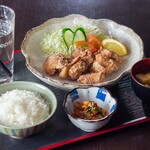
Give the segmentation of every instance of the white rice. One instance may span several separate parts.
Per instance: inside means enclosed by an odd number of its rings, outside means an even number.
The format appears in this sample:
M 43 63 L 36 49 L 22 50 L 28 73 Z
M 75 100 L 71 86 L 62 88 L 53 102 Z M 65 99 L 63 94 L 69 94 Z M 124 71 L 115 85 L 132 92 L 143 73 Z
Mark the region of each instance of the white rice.
M 41 96 L 39 93 L 37 93 L 25 90 L 21 90 L 15 89 L 16 90 L 8 91 L 0 96 L 0 123 L 7 126 L 14 127 L 19 127 L 19 128 L 23 127 L 27 127 L 35 124 L 47 118 L 49 114 L 49 104 L 45 102 L 45 101 Z

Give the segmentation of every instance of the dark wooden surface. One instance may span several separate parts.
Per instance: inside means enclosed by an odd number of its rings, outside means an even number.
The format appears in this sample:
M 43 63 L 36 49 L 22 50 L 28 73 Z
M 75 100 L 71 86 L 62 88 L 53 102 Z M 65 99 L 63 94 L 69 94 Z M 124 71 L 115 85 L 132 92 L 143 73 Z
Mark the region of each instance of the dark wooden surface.
M 0 4 L 6 5 L 14 9 L 16 13 L 16 18 L 15 41 L 15 49 L 20 49 L 20 46 L 26 32 L 30 29 L 39 25 L 45 21 L 51 18 L 56 18 L 65 16 L 71 14 L 81 14 L 86 16 L 90 18 L 107 18 L 116 21 L 116 22 L 127 26 L 133 29 L 142 39 L 144 43 L 144 51 L 146 57 L 150 57 L 150 0 L 13 0 L 0 0 Z M 117 131 L 93 138 L 83 141 L 82 141 L 62 147 L 59 149 L 72 150 L 81 149 L 99 150 L 97 149 L 104 150 L 146 150 L 150 150 L 150 141 L 149 143 L 150 135 L 150 123 L 145 123 L 140 125 Z

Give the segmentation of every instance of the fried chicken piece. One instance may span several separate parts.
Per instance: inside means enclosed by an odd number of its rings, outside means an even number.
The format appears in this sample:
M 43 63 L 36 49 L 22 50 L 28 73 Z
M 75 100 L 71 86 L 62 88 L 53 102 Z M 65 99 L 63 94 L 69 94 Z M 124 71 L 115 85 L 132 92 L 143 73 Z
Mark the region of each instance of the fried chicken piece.
M 96 61 L 102 65 L 103 67 L 107 67 L 109 64 L 108 60 L 111 59 L 112 55 L 113 55 L 113 51 L 107 50 L 108 49 L 104 49 L 102 50 L 97 54 L 95 56 Z
M 53 55 L 48 57 L 47 58 L 44 63 L 43 65 L 44 69 L 45 72 L 49 75 L 55 75 L 56 71 L 63 68 L 66 64 L 67 62 L 64 58 L 64 56 L 60 54 L 55 54 L 57 55 Z
M 71 67 L 72 66 L 77 63 L 80 59 L 79 55 L 78 57 L 74 58 L 71 58 L 67 59 L 68 63 L 67 65 L 62 68 L 59 74 L 59 77 L 66 79 L 68 76 L 69 70 Z
M 75 57 L 80 57 L 81 59 L 82 60 L 87 63 L 88 63 L 88 65 L 92 64 L 94 60 L 94 55 L 90 50 L 86 49 L 79 48 L 74 51 L 76 52 L 73 52 L 72 57 L 77 58 Z
M 105 58 L 100 55 L 102 54 L 97 54 L 96 57 L 97 67 L 94 63 L 93 66 L 93 68 L 96 70 L 101 70 L 100 66 L 101 68 L 101 66 L 104 67 L 105 73 L 108 74 L 112 73 L 113 72 L 118 70 L 119 66 L 117 62 L 118 61 L 116 61 L 112 59 L 105 59 Z M 98 62 L 99 64 L 99 69 L 98 66 Z
M 121 63 L 123 59 L 123 56 L 120 56 L 113 51 L 105 49 L 104 49 L 100 51 L 101 56 L 107 59 L 113 59 L 119 63 Z
M 120 63 L 123 61 L 123 56 L 120 56 L 115 53 L 113 53 L 112 58 L 113 59 L 117 62 Z
M 72 66 L 73 65 L 79 61 L 80 60 L 81 60 L 80 56 L 76 56 L 78 57 L 66 59 L 68 60 L 68 65 Z
M 91 65 L 92 64 L 94 60 L 94 56 L 92 52 L 89 50 L 85 50 L 85 55 L 80 58 L 84 61 L 89 65 Z
M 59 74 L 59 77 L 64 78 L 62 79 L 67 79 L 69 70 L 70 68 L 70 66 L 64 66 L 66 67 L 62 68 Z
M 105 71 L 105 67 L 104 67 L 99 63 L 96 61 L 92 64 L 91 69 L 91 71 L 94 72 L 98 72 Z
M 72 57 L 74 58 L 80 56 L 85 55 L 85 49 L 79 48 L 77 49 L 72 53 Z
M 106 59 L 110 59 L 112 56 L 114 52 L 110 50 L 104 49 L 100 51 L 101 56 Z
M 114 52 L 106 49 L 103 49 L 102 51 L 95 56 L 96 60 L 96 62 L 97 62 L 102 66 L 106 69 L 105 70 L 106 74 L 109 74 L 113 72 L 118 70 L 119 66 L 119 63 L 121 63 L 123 59 L 124 58 L 118 55 Z M 98 69 L 98 66 L 97 68 L 95 67 L 94 69 Z
M 80 76 L 77 81 L 81 83 L 82 84 L 94 84 L 103 82 L 105 77 L 105 73 L 102 71 L 101 72 L 95 73 L 85 74 Z
M 68 74 L 71 79 L 74 80 L 78 79 L 81 74 L 86 71 L 86 70 L 88 66 L 86 63 L 86 62 L 80 60 L 72 66 L 70 68 Z
M 116 61 L 112 59 L 111 58 L 108 62 L 109 64 L 105 69 L 106 74 L 109 74 L 113 72 L 118 70 L 119 67 Z
M 102 56 L 101 54 L 97 54 L 95 57 L 97 62 L 102 66 L 105 67 L 107 67 L 109 64 L 108 60 L 110 59 L 106 59 L 108 58 Z

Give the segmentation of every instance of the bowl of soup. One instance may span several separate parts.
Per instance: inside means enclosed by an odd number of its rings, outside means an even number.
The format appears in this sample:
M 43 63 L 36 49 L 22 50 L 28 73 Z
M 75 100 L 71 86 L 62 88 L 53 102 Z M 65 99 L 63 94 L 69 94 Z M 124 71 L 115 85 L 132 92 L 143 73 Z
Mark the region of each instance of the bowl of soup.
M 130 72 L 131 76 L 131 79 L 132 87 L 134 91 L 137 96 L 138 97 L 145 103 L 149 104 L 150 106 L 150 58 L 145 58 L 135 63 L 132 67 Z

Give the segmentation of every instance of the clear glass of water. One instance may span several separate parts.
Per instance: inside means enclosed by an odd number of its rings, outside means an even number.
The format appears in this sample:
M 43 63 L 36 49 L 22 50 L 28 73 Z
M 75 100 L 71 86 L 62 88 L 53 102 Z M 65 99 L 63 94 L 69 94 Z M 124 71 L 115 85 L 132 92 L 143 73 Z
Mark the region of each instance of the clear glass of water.
M 0 84 L 3 83 L 13 81 L 14 62 L 14 38 L 15 20 L 15 12 L 10 8 L 6 6 L 2 5 L 0 5 Z

